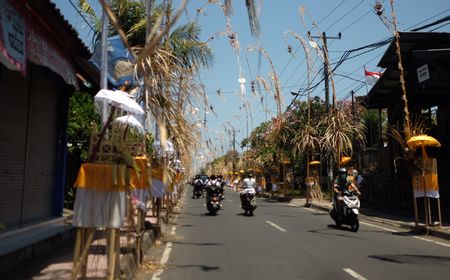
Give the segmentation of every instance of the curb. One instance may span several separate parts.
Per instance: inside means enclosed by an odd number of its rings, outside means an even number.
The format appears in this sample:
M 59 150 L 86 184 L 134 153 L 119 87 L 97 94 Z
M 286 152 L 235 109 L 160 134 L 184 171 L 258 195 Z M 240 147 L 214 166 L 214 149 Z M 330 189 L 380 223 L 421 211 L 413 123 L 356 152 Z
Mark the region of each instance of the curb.
M 381 218 L 376 218 L 368 216 L 365 216 L 369 221 L 376 222 L 400 228 L 411 230 L 416 230 L 416 229 L 415 225 L 411 225 L 403 222 L 397 222 L 392 220 Z M 432 228 L 428 228 L 424 226 L 419 225 L 419 232 L 422 233 L 428 234 L 428 235 L 447 240 L 450 240 L 450 232 L 446 232 L 436 229 Z M 324 206 L 311 203 L 311 207 L 325 211 L 329 212 L 331 208 Z

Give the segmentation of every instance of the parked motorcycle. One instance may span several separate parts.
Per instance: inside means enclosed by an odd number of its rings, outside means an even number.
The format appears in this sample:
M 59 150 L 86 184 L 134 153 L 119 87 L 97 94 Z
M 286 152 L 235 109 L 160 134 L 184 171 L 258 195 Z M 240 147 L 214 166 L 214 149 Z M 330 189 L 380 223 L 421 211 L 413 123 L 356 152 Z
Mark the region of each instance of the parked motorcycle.
M 353 232 L 357 232 L 359 228 L 359 217 L 358 219 L 360 205 L 360 201 L 357 195 L 357 192 L 345 190 L 341 197 L 342 200 L 339 204 L 336 200 L 332 209 L 331 208 L 330 215 L 333 220 L 334 220 L 337 227 L 340 228 L 342 224 L 349 225 Z
M 242 194 L 243 198 L 242 199 L 242 207 L 244 211 L 245 215 L 249 215 L 252 216 L 254 211 L 256 208 L 257 207 L 256 200 L 255 195 L 256 197 L 256 192 L 253 188 L 248 191 Z

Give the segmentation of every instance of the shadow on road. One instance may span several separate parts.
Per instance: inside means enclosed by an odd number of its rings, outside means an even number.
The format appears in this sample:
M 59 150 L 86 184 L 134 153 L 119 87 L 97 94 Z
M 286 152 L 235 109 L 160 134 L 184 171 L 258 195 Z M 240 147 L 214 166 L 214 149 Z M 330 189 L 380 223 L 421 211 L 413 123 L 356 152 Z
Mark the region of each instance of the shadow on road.
M 313 214 L 316 216 L 325 216 L 330 214 L 326 212 L 325 212 L 317 212 Z
M 330 235 L 355 239 L 362 239 L 361 237 L 354 235 L 354 231 L 353 233 L 350 228 L 343 227 L 339 228 L 337 226 L 333 225 L 329 224 L 331 225 L 327 225 L 327 229 L 309 230 L 307 232 L 319 234 Z M 345 232 L 352 233 L 352 235 L 350 235 L 339 233 L 337 232 Z
M 220 267 L 219 266 L 215 266 L 197 265 L 177 265 L 172 264 L 168 267 L 185 268 L 200 268 L 202 271 L 207 272 L 212 271 L 216 271 L 220 269 Z
M 450 257 L 438 256 L 415 255 L 371 255 L 367 257 L 379 260 L 393 263 L 404 264 L 430 265 L 450 265 Z
M 181 227 L 195 227 L 195 225 L 187 224 L 185 225 L 178 225 Z
M 254 217 L 255 215 L 256 214 L 248 215 L 247 215 L 243 212 L 235 214 L 238 216 L 249 217 Z
M 170 241 L 174 244 L 185 245 L 202 246 L 223 246 L 223 244 L 222 243 L 218 243 L 202 242 L 186 242 L 174 241 Z

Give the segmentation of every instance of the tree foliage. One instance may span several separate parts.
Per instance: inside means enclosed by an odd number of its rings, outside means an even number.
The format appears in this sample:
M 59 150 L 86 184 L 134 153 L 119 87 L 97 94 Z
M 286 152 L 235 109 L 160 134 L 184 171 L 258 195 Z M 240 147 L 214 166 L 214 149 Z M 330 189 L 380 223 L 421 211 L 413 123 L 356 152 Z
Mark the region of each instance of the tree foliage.
M 75 92 L 69 99 L 68 126 L 67 124 L 68 144 L 68 151 L 72 153 L 74 149 L 81 149 L 81 157 L 83 160 L 87 160 L 89 145 L 90 135 L 93 121 L 99 123 L 99 117 L 96 113 L 92 95 L 82 92 Z

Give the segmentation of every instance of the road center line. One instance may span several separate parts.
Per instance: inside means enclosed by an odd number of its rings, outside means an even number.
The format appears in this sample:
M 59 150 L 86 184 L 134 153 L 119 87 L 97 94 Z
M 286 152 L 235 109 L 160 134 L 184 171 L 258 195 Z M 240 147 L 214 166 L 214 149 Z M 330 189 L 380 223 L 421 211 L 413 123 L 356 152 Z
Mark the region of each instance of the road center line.
M 368 279 L 362 276 L 356 272 L 349 268 L 344 268 L 343 271 L 344 271 L 350 275 L 354 278 L 360 280 L 366 280 Z
M 298 205 L 291 203 L 290 203 L 287 205 L 294 207 L 298 207 Z
M 279 230 L 282 232 L 285 232 L 288 231 L 283 228 L 270 221 L 266 221 L 266 223 Z
M 318 211 L 312 208 L 304 207 L 304 209 L 305 209 L 312 212 L 318 212 Z

